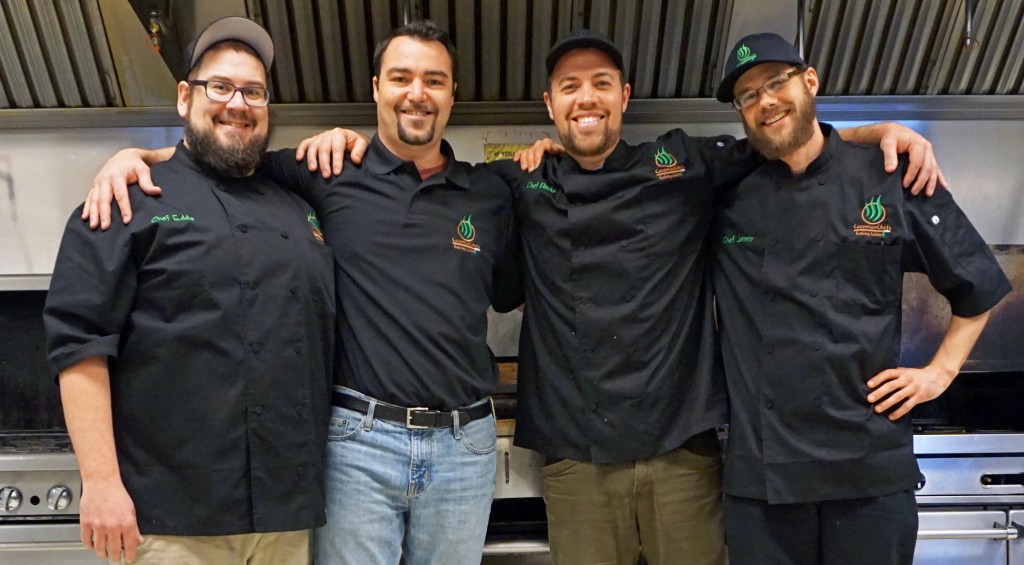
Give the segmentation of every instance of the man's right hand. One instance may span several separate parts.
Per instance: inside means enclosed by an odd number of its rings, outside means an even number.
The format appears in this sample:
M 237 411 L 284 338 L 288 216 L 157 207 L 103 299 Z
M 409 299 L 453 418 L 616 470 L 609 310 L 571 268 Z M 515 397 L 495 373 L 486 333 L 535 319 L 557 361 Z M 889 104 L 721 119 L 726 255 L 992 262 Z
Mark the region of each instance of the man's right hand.
M 144 157 L 152 152 L 143 149 L 129 148 L 120 151 L 109 159 L 94 179 L 86 199 L 82 214 L 83 221 L 89 221 L 91 230 L 99 227 L 103 230 L 109 229 L 111 222 L 111 201 L 116 199 L 120 209 L 123 223 L 128 224 L 131 220 L 131 209 L 127 188 L 129 184 L 137 183 L 144 193 L 155 196 L 160 194 L 161 189 L 153 184 L 150 174 L 150 169 Z
M 120 480 L 116 479 L 108 481 L 88 482 L 83 484 L 82 495 L 80 501 L 80 523 L 81 541 L 86 547 L 94 550 L 99 558 L 115 562 L 121 559 L 123 550 L 124 559 L 129 562 L 134 562 L 136 557 L 136 549 L 143 539 L 138 528 L 134 504 Z

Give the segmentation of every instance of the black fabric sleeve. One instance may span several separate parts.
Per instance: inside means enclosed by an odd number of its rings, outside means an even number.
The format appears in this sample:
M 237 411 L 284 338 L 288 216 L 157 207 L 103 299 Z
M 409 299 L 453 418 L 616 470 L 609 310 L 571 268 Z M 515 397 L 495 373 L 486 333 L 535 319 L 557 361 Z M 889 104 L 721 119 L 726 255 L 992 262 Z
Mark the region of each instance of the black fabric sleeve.
M 506 231 L 502 253 L 494 268 L 492 307 L 498 312 L 509 312 L 524 302 L 524 262 L 518 214 L 518 189 L 512 187 L 518 187 L 524 174 L 519 168 L 519 164 L 509 160 L 502 160 L 482 165 L 485 169 L 498 176 L 509 192 L 510 200 L 509 222 Z
M 295 149 L 288 148 L 266 153 L 262 162 L 263 170 L 267 177 L 286 189 L 298 195 L 308 202 L 314 202 L 313 195 L 317 189 L 323 187 L 322 177 L 318 171 L 309 171 L 305 160 L 299 162 L 295 158 Z M 344 166 L 354 166 L 347 158 Z
M 967 217 L 955 202 L 950 192 L 940 187 L 931 198 L 923 195 L 914 196 L 904 189 L 904 214 L 911 237 L 903 252 L 904 271 L 924 272 L 936 290 L 949 300 L 953 314 L 962 317 L 971 317 L 987 312 L 1012 290 L 1009 281 L 990 249 Z
M 756 170 L 764 161 L 763 157 L 752 148 L 746 139 L 738 140 L 728 135 L 721 135 L 712 137 L 699 137 L 691 138 L 706 168 L 708 177 L 713 185 L 720 193 L 729 189 Z
M 121 333 L 135 298 L 137 283 L 137 267 L 132 248 L 132 227 L 114 221 L 108 231 L 92 231 L 86 222 L 81 221 L 81 205 L 68 220 L 58 254 L 43 314 L 47 338 L 47 357 L 52 367 L 57 373 L 90 356 L 117 356 Z

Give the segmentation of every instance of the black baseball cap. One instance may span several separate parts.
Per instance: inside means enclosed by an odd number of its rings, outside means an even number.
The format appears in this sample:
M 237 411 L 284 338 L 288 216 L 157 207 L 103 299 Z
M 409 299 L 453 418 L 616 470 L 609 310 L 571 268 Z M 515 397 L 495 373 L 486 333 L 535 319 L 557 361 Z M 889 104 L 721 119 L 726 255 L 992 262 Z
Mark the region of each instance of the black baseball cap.
M 219 19 L 209 24 L 189 47 L 186 63 L 189 70 L 193 69 L 201 58 L 204 52 L 216 43 L 227 40 L 235 40 L 244 43 L 252 48 L 258 55 L 264 65 L 265 69 L 269 71 L 274 57 L 274 45 L 269 33 L 257 23 L 244 17 L 231 16 Z
M 780 62 L 803 66 L 807 65 L 794 45 L 776 34 L 772 33 L 761 33 L 746 36 L 740 39 L 727 56 L 725 66 L 724 76 L 716 92 L 717 101 L 729 103 L 734 99 L 733 89 L 735 84 L 746 71 L 762 63 L 775 62 Z
M 610 57 L 619 70 L 623 72 L 623 57 L 617 46 L 606 37 L 598 32 L 584 28 L 573 30 L 553 45 L 546 58 L 547 75 L 551 75 L 561 57 L 571 50 L 583 48 L 594 48 L 602 51 Z

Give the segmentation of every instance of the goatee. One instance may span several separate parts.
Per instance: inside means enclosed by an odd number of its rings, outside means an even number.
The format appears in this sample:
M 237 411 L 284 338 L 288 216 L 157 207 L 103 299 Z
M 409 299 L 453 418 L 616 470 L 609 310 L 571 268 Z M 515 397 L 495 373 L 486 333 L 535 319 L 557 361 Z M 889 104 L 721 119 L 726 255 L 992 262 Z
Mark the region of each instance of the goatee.
M 192 158 L 202 167 L 227 177 L 242 177 L 250 175 L 259 163 L 268 145 L 269 139 L 269 128 L 267 134 L 251 136 L 247 142 L 239 136 L 231 135 L 226 142 L 219 142 L 212 129 L 202 129 L 194 127 L 190 120 L 186 120 L 184 127 L 184 136 Z
M 571 126 L 564 131 L 558 131 L 560 140 L 565 147 L 568 154 L 575 157 L 594 157 L 602 155 L 611 149 L 617 141 L 611 134 L 607 128 L 602 132 L 597 142 L 586 147 L 577 142 L 576 136 L 572 134 Z
M 788 135 L 772 136 L 758 127 L 751 126 L 747 120 L 743 120 L 744 129 L 753 148 L 769 160 L 776 160 L 792 153 L 804 145 L 813 137 L 816 117 L 816 110 L 813 98 L 805 86 L 805 91 L 801 97 L 790 109 L 788 117 L 793 123 L 792 128 Z M 774 110 L 784 110 L 784 106 Z

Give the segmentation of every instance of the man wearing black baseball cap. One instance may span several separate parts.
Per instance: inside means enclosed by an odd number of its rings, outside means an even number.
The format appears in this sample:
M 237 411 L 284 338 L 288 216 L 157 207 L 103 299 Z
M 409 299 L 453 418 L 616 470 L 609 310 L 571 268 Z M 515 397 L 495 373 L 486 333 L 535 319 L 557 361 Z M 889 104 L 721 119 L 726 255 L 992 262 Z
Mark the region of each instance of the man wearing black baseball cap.
M 64 412 L 82 474 L 81 541 L 101 558 L 142 563 L 303 565 L 309 562 L 309 529 L 325 524 L 324 451 L 335 320 L 333 265 L 311 206 L 256 171 L 269 133 L 267 73 L 274 47 L 266 30 L 245 18 L 225 18 L 206 27 L 187 56 L 189 76 L 178 84 L 177 110 L 184 123 L 184 136 L 168 162 L 153 166 L 151 178 L 164 187 L 158 198 L 133 190 L 127 196 L 140 219 L 130 225 L 115 223 L 109 231 L 93 232 L 79 219 L 81 209 L 68 221 L 44 310 L 50 360 L 59 375 Z
M 730 433 L 725 462 L 724 509 L 730 560 L 733 565 L 772 563 L 800 565 L 911 565 L 917 534 L 917 513 L 914 490 L 921 478 L 913 451 L 910 409 L 940 395 L 952 382 L 986 323 L 989 310 L 1010 290 L 1009 283 L 988 247 L 945 189 L 928 198 L 911 195 L 881 169 L 883 157 L 878 148 L 846 142 L 827 124 L 817 122 L 814 97 L 819 87 L 817 72 L 802 60 L 793 46 L 774 33 L 744 36 L 731 51 L 717 99 L 734 104 L 752 145 L 768 160 L 726 194 L 711 236 L 714 257 L 712 273 L 730 406 Z M 898 367 L 903 272 L 925 272 L 937 290 L 949 300 L 953 316 L 942 343 L 929 365 L 921 369 Z

